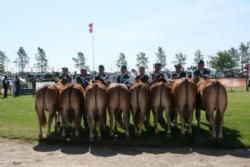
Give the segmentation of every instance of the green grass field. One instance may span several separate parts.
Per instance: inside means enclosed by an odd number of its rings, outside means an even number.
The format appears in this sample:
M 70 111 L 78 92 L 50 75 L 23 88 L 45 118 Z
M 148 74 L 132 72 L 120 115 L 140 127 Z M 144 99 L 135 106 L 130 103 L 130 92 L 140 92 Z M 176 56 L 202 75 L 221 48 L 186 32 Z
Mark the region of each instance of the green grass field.
M 33 107 L 34 99 L 30 96 L 23 96 L 15 98 L 10 96 L 6 99 L 0 98 L 0 137 L 13 139 L 36 140 L 38 139 L 38 130 L 37 117 Z M 229 91 L 228 93 L 229 103 L 224 119 L 224 140 L 220 145 L 216 145 L 216 147 L 229 148 L 239 148 L 250 147 L 250 93 L 242 90 L 237 90 L 233 92 Z M 173 136 L 168 139 L 163 131 L 157 136 L 154 135 L 153 130 L 144 131 L 143 136 L 140 138 L 133 136 L 133 129 L 131 129 L 131 134 L 132 136 L 130 140 L 125 140 L 124 133 L 121 129 L 117 139 L 112 139 L 108 137 L 108 133 L 104 134 L 103 140 L 100 142 L 103 144 L 139 146 L 170 147 L 189 146 L 198 147 L 207 147 L 214 146 L 209 133 L 207 124 L 204 118 L 204 111 L 202 114 L 202 122 L 201 129 L 196 127 L 196 121 L 193 122 L 193 136 L 181 137 L 179 129 L 173 129 Z M 88 142 L 88 135 L 86 131 L 82 131 L 81 141 Z M 48 131 L 44 127 L 44 132 Z M 153 125 L 152 118 L 150 123 Z

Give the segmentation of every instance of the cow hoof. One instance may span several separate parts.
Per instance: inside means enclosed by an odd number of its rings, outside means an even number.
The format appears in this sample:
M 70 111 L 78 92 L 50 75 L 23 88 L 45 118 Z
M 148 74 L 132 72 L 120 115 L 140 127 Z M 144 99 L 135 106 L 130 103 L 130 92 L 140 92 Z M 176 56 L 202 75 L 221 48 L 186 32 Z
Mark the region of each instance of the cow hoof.
M 126 136 L 126 140 L 130 140 L 130 136 Z

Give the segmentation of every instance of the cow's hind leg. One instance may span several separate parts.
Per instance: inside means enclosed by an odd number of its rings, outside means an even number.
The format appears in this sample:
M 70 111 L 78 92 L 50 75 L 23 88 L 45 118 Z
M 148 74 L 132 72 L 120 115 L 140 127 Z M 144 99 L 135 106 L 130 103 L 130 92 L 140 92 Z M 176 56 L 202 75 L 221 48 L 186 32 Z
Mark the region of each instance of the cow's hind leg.
M 94 116 L 93 111 L 89 110 L 88 113 L 88 121 L 89 131 L 90 135 L 89 133 L 89 139 L 92 141 L 93 140 L 95 135 L 94 134 L 94 124 L 95 124 L 94 120 L 95 120 Z
M 65 138 L 66 136 L 66 127 L 65 129 L 66 121 L 68 120 L 64 120 L 67 118 L 67 112 L 64 111 L 66 110 L 62 111 L 62 138 Z
M 170 137 L 171 135 L 171 120 L 172 120 L 170 112 L 171 112 L 170 108 L 168 107 L 165 108 L 165 109 L 167 121 L 167 126 L 168 124 L 167 131 L 167 136 Z M 172 114 L 174 114 L 173 112 Z
M 158 122 L 159 116 L 158 111 L 159 113 L 159 108 L 157 107 L 153 107 L 152 111 L 153 109 L 154 121 L 155 134 L 158 134 L 159 133 Z
M 116 111 L 112 110 L 109 110 L 110 124 L 110 136 L 113 137 L 114 135 L 114 125 L 115 113 L 114 112 Z
M 218 127 L 218 139 L 221 140 L 223 139 L 223 133 L 222 128 L 223 130 L 224 115 L 224 111 L 220 112 L 222 111 L 217 111 L 216 116 L 216 123 Z
M 207 114 L 209 118 L 210 128 L 211 126 L 212 138 L 215 139 L 216 139 L 216 130 L 215 123 L 214 114 L 214 110 L 213 109 L 209 109 L 205 111 L 208 112 L 205 114 Z
M 43 138 L 42 125 L 42 121 L 40 117 L 41 117 L 43 116 L 39 113 L 45 112 L 41 110 L 39 110 L 37 108 L 38 125 L 39 129 L 39 134 L 38 135 L 39 139 L 42 139 Z
M 55 113 L 54 118 L 55 123 L 54 124 L 54 131 L 57 132 L 58 130 L 57 121 L 57 117 L 58 117 L 57 113 Z
M 138 135 L 141 136 L 142 134 L 143 123 L 145 118 L 146 109 L 142 108 L 141 108 L 140 112 L 140 116 L 138 126 Z
M 130 116 L 129 109 L 125 109 L 124 111 L 123 109 L 123 120 L 125 127 L 125 132 L 126 138 L 129 138 L 130 135 L 129 130 L 129 118 Z
M 185 123 L 184 116 L 183 111 L 184 113 L 184 107 L 180 107 L 179 109 L 178 107 L 178 112 L 180 116 L 181 130 L 181 134 L 184 135 L 185 135 L 186 130 L 185 127 Z
M 146 126 L 144 127 L 149 128 L 150 126 L 150 109 L 147 108 L 146 111 Z
M 98 140 L 102 139 L 101 138 L 101 131 L 104 120 L 105 119 L 107 118 L 104 118 L 103 110 L 98 110 L 98 120 L 96 124 L 97 134 Z
M 194 107 L 191 106 L 189 107 L 188 108 L 189 117 L 188 122 L 188 134 L 190 134 L 191 136 L 192 132 L 192 127 L 193 115 Z
M 42 139 L 43 137 L 42 126 L 40 122 L 39 123 L 39 136 L 38 134 L 39 139 Z
M 136 117 L 136 110 L 133 106 L 132 110 L 132 114 L 134 125 L 135 135 L 139 134 L 138 133 L 138 127 Z
M 79 138 L 77 137 L 79 137 L 79 133 L 81 122 L 81 115 L 79 110 L 74 110 L 76 111 L 75 116 L 74 120 L 75 119 L 74 123 L 75 129 L 75 137 Z
M 54 115 L 54 111 L 52 109 L 47 112 L 49 112 L 48 123 L 48 129 L 47 136 L 48 138 L 51 133 L 51 127 Z

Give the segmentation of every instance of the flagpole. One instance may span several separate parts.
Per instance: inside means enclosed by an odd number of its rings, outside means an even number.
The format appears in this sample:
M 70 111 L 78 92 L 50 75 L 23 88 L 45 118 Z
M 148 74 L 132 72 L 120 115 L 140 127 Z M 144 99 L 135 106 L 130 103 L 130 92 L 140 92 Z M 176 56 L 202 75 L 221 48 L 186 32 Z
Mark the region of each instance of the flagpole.
M 95 70 L 95 63 L 94 50 L 94 34 L 92 31 L 92 54 L 93 68 L 93 73 Z

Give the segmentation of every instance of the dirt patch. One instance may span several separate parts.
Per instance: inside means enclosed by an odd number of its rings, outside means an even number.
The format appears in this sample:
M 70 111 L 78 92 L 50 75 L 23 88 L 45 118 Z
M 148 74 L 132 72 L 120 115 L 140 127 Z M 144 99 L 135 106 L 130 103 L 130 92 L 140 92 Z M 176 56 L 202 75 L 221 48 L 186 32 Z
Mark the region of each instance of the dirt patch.
M 29 142 L 18 140 L 12 140 L 0 138 L 0 148 L 1 152 L 0 159 L 0 166 L 36 167 L 40 166 L 44 167 L 49 166 L 57 167 L 70 166 L 78 167 L 79 166 L 100 166 L 104 167 L 106 166 L 110 167 L 127 166 L 132 166 L 155 167 L 162 166 L 166 167 L 169 166 L 173 167 L 178 166 L 219 166 L 250 167 L 250 150 L 230 150 L 212 149 L 194 148 L 196 149 L 188 148 L 155 148 L 133 147 L 125 148 L 127 147 L 111 147 L 99 145 L 97 146 L 71 145 L 60 145 L 54 144 L 50 145 L 46 144 L 39 144 L 36 142 Z

